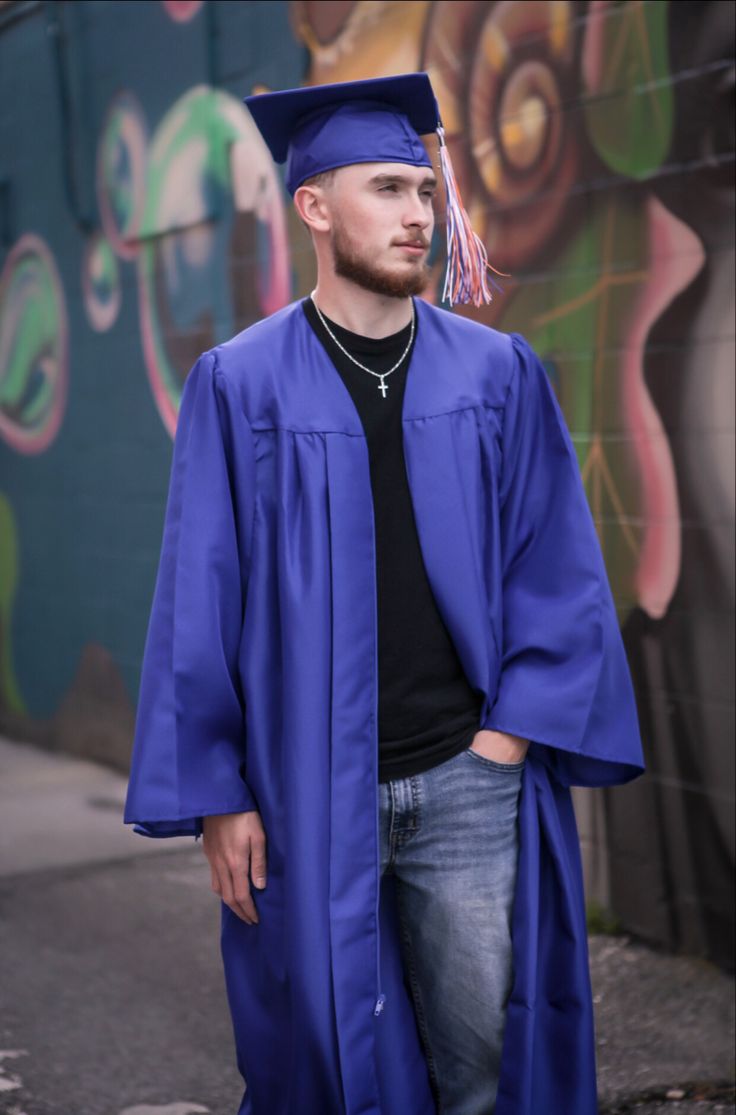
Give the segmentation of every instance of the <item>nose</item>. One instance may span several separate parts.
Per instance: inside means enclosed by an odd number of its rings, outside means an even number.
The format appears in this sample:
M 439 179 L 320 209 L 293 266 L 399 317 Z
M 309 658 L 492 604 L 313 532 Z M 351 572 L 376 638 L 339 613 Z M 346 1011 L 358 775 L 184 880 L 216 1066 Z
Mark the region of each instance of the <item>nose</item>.
M 422 230 L 426 229 L 434 220 L 434 215 L 432 206 L 426 204 L 419 193 L 409 195 L 406 209 L 404 214 L 403 223 L 405 227 L 409 227 L 418 228 Z

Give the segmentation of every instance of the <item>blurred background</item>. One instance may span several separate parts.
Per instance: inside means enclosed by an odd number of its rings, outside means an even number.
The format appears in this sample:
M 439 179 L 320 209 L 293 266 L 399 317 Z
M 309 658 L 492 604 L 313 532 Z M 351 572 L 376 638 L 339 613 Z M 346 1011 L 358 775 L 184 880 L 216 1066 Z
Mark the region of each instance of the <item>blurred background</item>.
M 522 332 L 542 357 L 568 421 L 601 541 L 634 680 L 648 768 L 641 780 L 610 790 L 576 790 L 599 1015 L 602 1101 L 606 1110 L 732 1111 L 734 920 L 734 4 L 726 0 L 590 0 L 345 0 L 248 3 L 231 0 L 0 0 L 0 832 L 0 1111 L 16 1115 L 180 1115 L 237 1110 L 238 1082 L 217 951 L 218 913 L 201 849 L 190 841 L 149 841 L 124 828 L 121 813 L 133 733 L 141 660 L 158 559 L 177 411 L 184 379 L 200 353 L 311 290 L 315 277 L 312 247 L 241 97 L 252 92 L 427 69 L 434 83 L 463 198 L 496 268 L 511 274 L 489 307 L 455 309 L 502 330 Z M 444 263 L 442 226 L 433 240 L 431 301 L 439 301 Z

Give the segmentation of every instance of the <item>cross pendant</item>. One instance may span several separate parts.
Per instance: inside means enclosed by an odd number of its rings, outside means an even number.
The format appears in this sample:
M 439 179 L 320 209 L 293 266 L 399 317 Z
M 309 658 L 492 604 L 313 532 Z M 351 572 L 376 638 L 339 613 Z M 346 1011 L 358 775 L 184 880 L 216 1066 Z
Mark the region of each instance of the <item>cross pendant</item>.
M 381 390 L 384 398 L 386 397 L 387 387 L 387 386 L 382 379 L 379 385 L 378 384 L 378 389 Z

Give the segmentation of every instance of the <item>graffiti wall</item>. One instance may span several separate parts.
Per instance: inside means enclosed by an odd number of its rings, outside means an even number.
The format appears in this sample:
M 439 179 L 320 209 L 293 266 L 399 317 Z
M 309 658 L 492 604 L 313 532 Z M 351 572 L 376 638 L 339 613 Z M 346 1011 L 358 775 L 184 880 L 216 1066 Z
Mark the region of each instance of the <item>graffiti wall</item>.
M 308 238 L 292 211 L 281 177 L 240 99 L 252 91 L 425 69 L 432 76 L 463 198 L 503 280 L 503 292 L 485 309 L 457 309 L 499 329 L 522 331 L 542 357 L 570 426 L 604 552 L 634 677 L 648 765 L 646 777 L 612 791 L 575 791 L 589 898 L 647 939 L 732 964 L 734 665 L 734 6 L 723 2 L 524 0 L 350 0 L 223 4 L 193 0 L 152 0 L 134 4 L 0 4 L 0 141 L 0 731 L 6 735 L 126 767 L 130 751 L 142 651 L 157 565 L 173 438 L 183 381 L 199 353 L 312 289 L 314 265 Z M 440 227 L 432 251 L 436 281 L 426 297 L 440 301 L 444 263 Z

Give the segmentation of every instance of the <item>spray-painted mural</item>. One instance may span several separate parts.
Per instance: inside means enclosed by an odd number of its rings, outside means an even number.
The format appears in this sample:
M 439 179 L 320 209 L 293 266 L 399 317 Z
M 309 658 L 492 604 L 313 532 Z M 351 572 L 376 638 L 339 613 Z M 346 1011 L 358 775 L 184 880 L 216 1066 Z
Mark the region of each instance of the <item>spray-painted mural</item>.
M 463 196 L 495 268 L 509 276 L 489 307 L 458 309 L 503 330 L 523 332 L 543 358 L 570 425 L 616 598 L 639 701 L 649 772 L 632 786 L 576 794 L 589 897 L 648 939 L 732 964 L 734 573 L 734 346 L 733 5 L 718 3 L 439 0 L 221 5 L 170 0 L 138 6 L 120 22 L 116 4 L 53 5 L 0 26 L 0 61 L 34 104 L 54 105 L 42 128 L 18 111 L 3 121 L 4 149 L 18 152 L 0 192 L 5 207 L 0 278 L 0 731 L 124 766 L 129 755 L 140 662 L 159 550 L 171 448 L 182 384 L 199 353 L 309 290 L 315 275 L 311 250 L 274 165 L 240 98 L 251 91 L 425 69 L 432 75 Z M 428 297 L 439 302 L 444 272 L 441 228 L 431 252 L 436 280 Z M 25 55 L 46 49 L 48 65 L 22 69 Z

